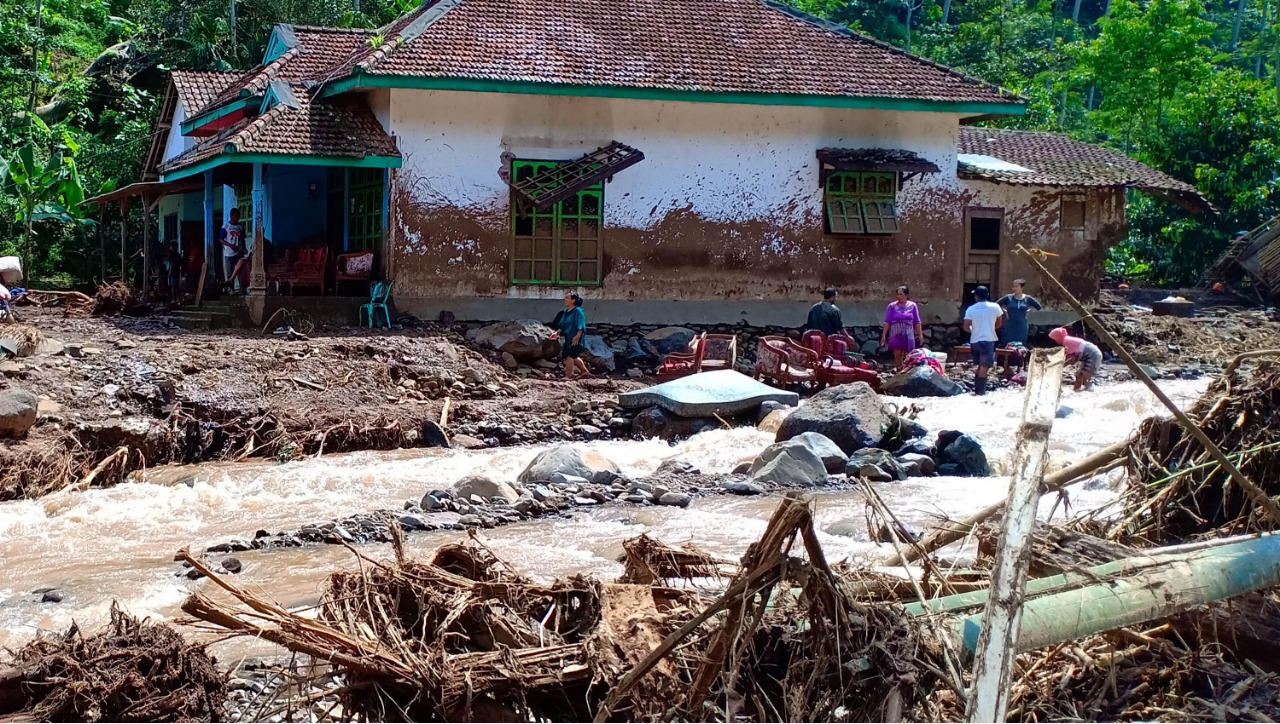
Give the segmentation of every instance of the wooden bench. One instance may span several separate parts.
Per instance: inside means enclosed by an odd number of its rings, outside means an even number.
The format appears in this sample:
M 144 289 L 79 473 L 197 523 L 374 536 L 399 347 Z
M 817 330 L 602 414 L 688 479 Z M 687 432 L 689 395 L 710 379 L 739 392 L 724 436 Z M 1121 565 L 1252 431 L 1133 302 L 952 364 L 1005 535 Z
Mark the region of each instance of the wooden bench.
M 1019 366 L 1023 366 L 1025 361 L 1020 351 L 1018 350 L 1000 347 L 995 350 L 997 365 L 1001 367 L 1009 367 L 1011 358 Z M 959 362 L 966 358 L 972 362 L 972 353 L 970 345 L 959 345 L 952 348 L 952 361 Z

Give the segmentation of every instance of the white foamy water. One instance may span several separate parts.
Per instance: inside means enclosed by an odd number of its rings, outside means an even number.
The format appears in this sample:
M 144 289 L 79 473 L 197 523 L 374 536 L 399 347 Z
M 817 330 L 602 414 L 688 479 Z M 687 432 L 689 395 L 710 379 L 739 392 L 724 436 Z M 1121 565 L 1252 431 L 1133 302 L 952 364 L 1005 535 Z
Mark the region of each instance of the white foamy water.
M 0 503 L 0 646 L 14 646 L 42 629 L 62 629 L 73 619 L 92 626 L 103 621 L 113 598 L 137 616 L 172 617 L 189 591 L 211 591 L 210 583 L 177 577 L 172 553 L 187 545 L 195 549 L 233 537 L 251 537 L 257 529 L 279 531 L 379 508 L 394 508 L 474 472 L 510 481 L 543 447 L 470 452 L 423 450 L 360 453 L 279 463 L 205 464 L 188 469 L 196 473 L 193 485 L 125 484 L 110 489 L 57 493 L 38 500 Z M 716 554 L 737 559 L 762 531 L 778 499 L 717 496 L 695 500 L 689 509 L 619 506 L 580 510 L 570 519 L 543 519 L 483 532 L 495 552 L 530 574 L 544 579 L 581 572 L 611 577 L 620 572 L 621 541 L 644 532 L 674 544 L 691 541 Z M 1051 439 L 1052 465 L 1058 468 L 1126 436 L 1143 417 L 1162 412 L 1158 402 L 1138 383 L 1126 383 L 1078 394 L 1065 390 L 1061 402 L 1075 410 L 1055 423 Z M 711 473 L 726 473 L 773 441 L 771 435 L 752 429 L 708 431 L 674 447 L 658 441 L 590 443 L 590 447 L 614 460 L 630 476 L 650 473 L 666 458 L 680 457 Z M 971 396 L 921 401 L 920 421 L 932 431 L 957 428 L 980 439 L 997 473 L 1007 471 L 1023 400 L 1022 392 L 1008 389 L 980 399 Z M 287 606 L 313 603 L 327 571 L 356 566 L 351 554 L 339 546 L 237 553 L 246 568 L 237 581 L 258 585 Z M 998 476 L 984 479 L 930 478 L 877 486 L 899 517 L 921 529 L 936 515 L 963 516 L 1004 497 L 1008 480 Z M 815 494 L 818 525 L 865 516 L 865 503 L 856 491 Z M 831 560 L 864 554 L 875 548 L 868 540 L 822 535 Z M 1208 382 L 1175 380 L 1162 386 L 1182 406 L 1191 404 Z M 444 542 L 462 539 L 463 533 L 438 531 L 410 536 L 410 549 L 423 553 Z M 1115 494 L 1103 487 L 1071 494 L 1074 505 L 1089 507 L 1107 503 Z M 42 604 L 30 590 L 54 586 L 68 595 L 61 604 Z M 366 546 L 363 552 L 374 557 L 386 554 L 384 546 Z

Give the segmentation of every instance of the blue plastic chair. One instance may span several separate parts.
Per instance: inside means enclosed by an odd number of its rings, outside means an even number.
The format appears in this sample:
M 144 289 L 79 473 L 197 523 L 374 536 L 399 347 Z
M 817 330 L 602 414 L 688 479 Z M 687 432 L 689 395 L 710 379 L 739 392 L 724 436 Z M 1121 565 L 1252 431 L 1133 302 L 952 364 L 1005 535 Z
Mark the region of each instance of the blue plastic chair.
M 360 311 L 360 322 L 371 328 L 376 328 L 378 324 L 377 315 L 380 310 L 386 328 L 390 329 L 389 309 L 387 303 L 390 295 L 392 282 L 375 282 L 372 286 L 370 302 L 361 306 Z

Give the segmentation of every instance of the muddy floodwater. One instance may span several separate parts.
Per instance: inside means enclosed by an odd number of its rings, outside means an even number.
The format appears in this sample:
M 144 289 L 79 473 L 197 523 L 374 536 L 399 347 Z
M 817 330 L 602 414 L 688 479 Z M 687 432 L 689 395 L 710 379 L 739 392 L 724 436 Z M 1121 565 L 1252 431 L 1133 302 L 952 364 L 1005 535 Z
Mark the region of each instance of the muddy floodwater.
M 419 450 L 362 453 L 280 462 L 194 465 L 195 484 L 128 483 L 109 489 L 56 493 L 41 499 L 0 503 L 0 647 L 17 645 L 44 629 L 61 629 L 74 620 L 93 627 L 105 620 L 112 599 L 135 615 L 171 619 L 189 591 L 212 591 L 209 581 L 187 581 L 171 558 L 184 545 L 196 549 L 234 537 L 252 537 L 256 529 L 278 531 L 380 508 L 394 508 L 474 472 L 510 482 L 543 447 L 476 451 Z M 497 553 L 532 575 L 546 579 L 576 573 L 617 576 L 622 540 L 645 532 L 675 545 L 689 540 L 714 553 L 736 558 L 760 535 L 777 498 L 714 496 L 695 499 L 689 509 L 619 505 L 575 511 L 571 518 L 534 520 L 481 533 Z M 1057 468 L 1127 436 L 1142 418 L 1163 412 L 1157 401 L 1138 383 L 1130 381 L 1079 394 L 1064 389 L 1062 401 L 1072 412 L 1055 422 L 1051 439 L 1052 465 Z M 590 443 L 591 447 L 615 461 L 627 475 L 646 475 L 669 457 L 684 458 L 708 473 L 725 473 L 772 442 L 772 436 L 750 428 L 707 432 L 674 446 L 659 441 Z M 356 566 L 352 554 L 338 545 L 239 553 L 244 569 L 237 582 L 259 587 L 286 606 L 313 604 L 328 571 Z M 923 401 L 918 419 L 933 432 L 956 428 L 979 438 L 997 474 L 1007 471 L 1023 399 L 1021 391 L 1001 390 L 981 399 L 970 396 Z M 923 478 L 877 486 L 887 503 L 908 523 L 922 529 L 934 515 L 964 516 L 1004 497 L 1008 480 L 998 475 L 988 478 Z M 863 518 L 866 506 L 856 491 L 815 493 L 819 529 L 843 518 Z M 1072 490 L 1071 502 L 1079 508 L 1096 507 L 1114 499 L 1118 475 Z M 865 534 L 856 538 L 821 535 L 832 560 L 876 552 Z M 1181 406 L 1188 407 L 1207 385 L 1207 380 L 1162 382 L 1162 386 Z M 418 553 L 465 536 L 458 531 L 411 534 L 408 547 Z M 67 596 L 61 603 L 41 603 L 33 589 L 57 588 Z M 388 553 L 385 546 L 367 545 L 363 550 L 374 557 Z M 255 652 L 254 647 L 237 643 L 234 654 Z

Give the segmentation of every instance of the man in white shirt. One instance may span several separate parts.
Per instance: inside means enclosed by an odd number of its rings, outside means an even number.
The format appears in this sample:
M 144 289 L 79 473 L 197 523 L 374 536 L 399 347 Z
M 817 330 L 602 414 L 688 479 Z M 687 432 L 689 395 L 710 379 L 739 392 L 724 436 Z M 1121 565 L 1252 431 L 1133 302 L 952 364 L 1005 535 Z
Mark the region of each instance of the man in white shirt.
M 963 324 L 965 331 L 970 332 L 970 347 L 972 356 L 977 365 L 975 384 L 975 395 L 984 395 L 986 391 L 988 371 L 995 363 L 995 349 L 998 338 L 997 331 L 1002 325 L 1004 309 L 989 300 L 989 289 L 985 286 L 978 286 L 973 293 L 975 302 L 966 310 Z

